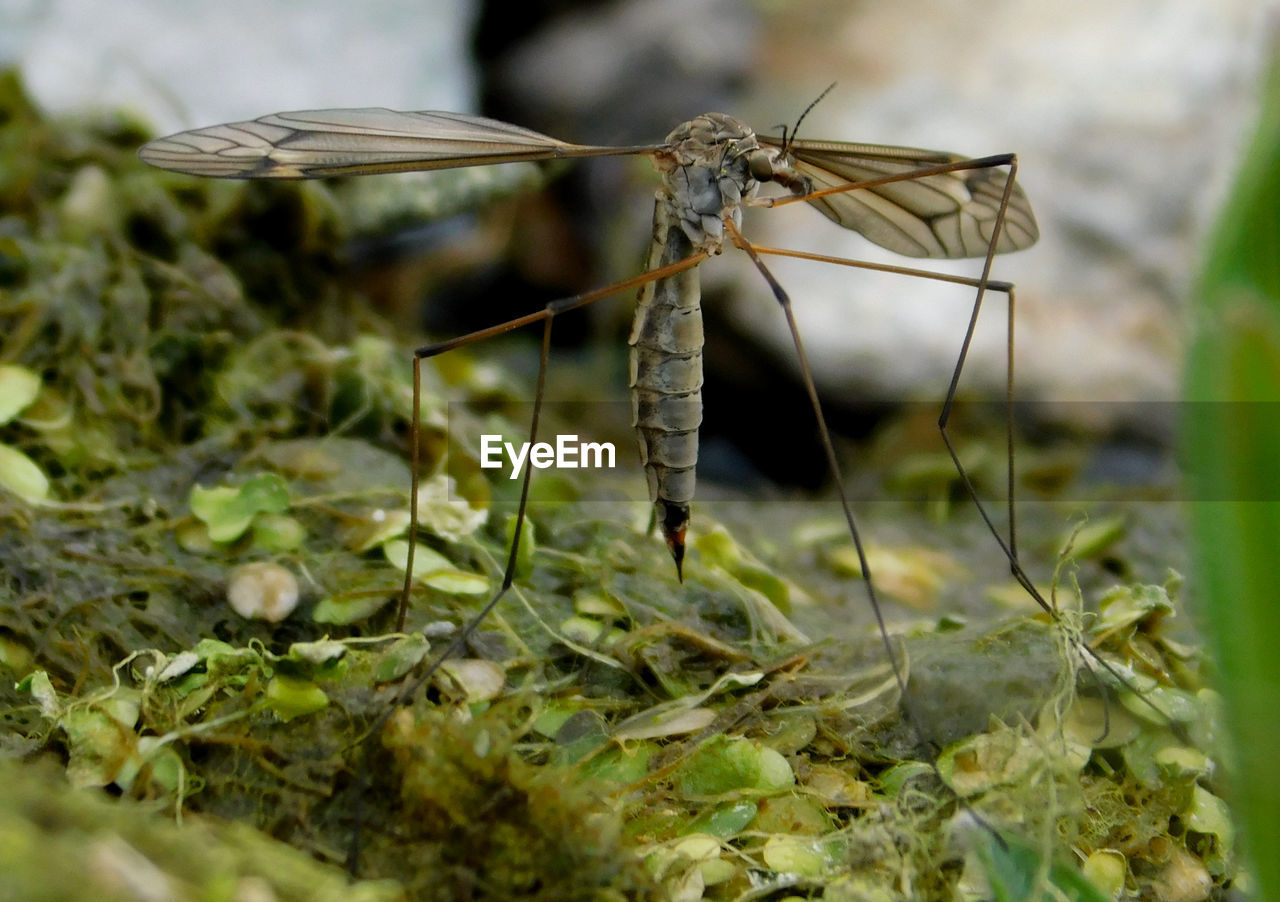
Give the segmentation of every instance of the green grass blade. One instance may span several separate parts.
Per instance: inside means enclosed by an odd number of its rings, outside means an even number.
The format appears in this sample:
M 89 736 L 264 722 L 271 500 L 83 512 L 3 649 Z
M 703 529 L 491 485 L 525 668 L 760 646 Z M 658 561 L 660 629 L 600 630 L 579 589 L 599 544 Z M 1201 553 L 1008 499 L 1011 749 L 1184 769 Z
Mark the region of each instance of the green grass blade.
M 1189 468 L 1190 510 L 1197 548 L 1197 578 L 1203 592 L 1203 616 L 1220 668 L 1235 744 L 1234 806 L 1241 816 L 1253 860 L 1257 899 L 1280 899 L 1280 779 L 1275 764 L 1280 742 L 1280 590 L 1280 365 L 1280 171 L 1280 59 L 1276 57 L 1263 85 L 1260 123 L 1210 243 L 1195 300 L 1196 329 L 1187 364 L 1187 398 L 1184 443 Z

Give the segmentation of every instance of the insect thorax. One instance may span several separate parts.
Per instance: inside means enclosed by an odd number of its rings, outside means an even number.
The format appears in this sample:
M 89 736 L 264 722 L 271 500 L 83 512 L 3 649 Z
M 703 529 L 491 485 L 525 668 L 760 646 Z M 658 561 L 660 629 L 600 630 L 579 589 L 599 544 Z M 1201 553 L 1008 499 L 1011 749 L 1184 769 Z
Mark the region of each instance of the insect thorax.
M 718 254 L 723 237 L 723 218 L 727 215 L 740 225 L 742 200 L 754 194 L 759 185 L 749 168 L 752 155 L 762 152 L 754 131 L 736 118 L 720 113 L 707 113 L 678 126 L 667 136 L 665 151 L 654 157 L 663 177 L 666 194 L 682 229 L 698 250 Z
M 663 178 L 665 194 L 673 212 L 696 249 L 714 254 L 719 252 L 723 239 L 723 221 L 727 215 L 740 226 L 743 202 L 751 200 L 762 181 L 774 181 L 798 196 L 810 191 L 809 180 L 793 169 L 788 159 L 775 148 L 761 145 L 753 130 L 737 118 L 721 113 L 707 113 L 680 125 L 668 135 L 664 147 L 654 158 Z

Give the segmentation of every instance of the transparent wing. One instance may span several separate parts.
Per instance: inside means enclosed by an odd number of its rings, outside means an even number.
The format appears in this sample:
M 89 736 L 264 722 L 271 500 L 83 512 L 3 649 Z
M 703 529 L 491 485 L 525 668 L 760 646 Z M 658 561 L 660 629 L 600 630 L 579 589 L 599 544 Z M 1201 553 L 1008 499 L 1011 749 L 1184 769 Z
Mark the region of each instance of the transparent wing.
M 1003 167 L 988 167 L 925 176 L 815 198 L 810 203 L 839 225 L 856 231 L 875 243 L 904 256 L 927 258 L 960 258 L 986 255 L 1008 172 Z M 794 141 L 790 146 L 794 168 L 810 178 L 818 190 L 908 173 L 968 158 L 948 153 L 907 148 L 825 141 Z M 996 252 L 1019 250 L 1033 245 L 1040 235 L 1029 203 L 1020 186 L 1013 186 Z M 760 135 L 761 142 L 780 147 L 782 140 Z
M 292 179 L 436 169 L 546 159 L 651 152 L 654 147 L 603 147 L 574 145 L 517 126 L 485 118 L 441 111 L 404 112 L 375 108 L 288 112 L 270 115 L 255 120 L 190 130 L 149 142 L 140 149 L 139 156 L 152 166 L 199 176 L 230 178 L 275 178 Z

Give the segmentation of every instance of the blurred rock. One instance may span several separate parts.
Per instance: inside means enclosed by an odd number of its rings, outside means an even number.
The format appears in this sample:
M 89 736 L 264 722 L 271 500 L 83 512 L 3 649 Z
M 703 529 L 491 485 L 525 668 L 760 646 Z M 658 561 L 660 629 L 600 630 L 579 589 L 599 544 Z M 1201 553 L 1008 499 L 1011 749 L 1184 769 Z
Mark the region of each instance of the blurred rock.
M 21 65 L 29 88 L 43 107 L 56 112 L 117 108 L 136 110 L 164 132 L 289 110 L 331 107 L 384 106 L 405 109 L 470 109 L 475 85 L 466 41 L 473 9 L 470 3 L 453 0 L 378 0 L 354 4 L 323 0 L 227 0 L 217 3 L 121 0 L 107 4 L 84 0 L 0 0 L 0 59 Z
M 855 5 L 820 1 L 790 5 L 767 24 L 770 117 L 785 116 L 834 79 L 838 87 L 809 114 L 804 136 L 938 148 L 979 156 L 1010 151 L 1020 154 L 1019 177 L 1036 210 L 1043 237 L 1037 247 L 996 261 L 993 276 L 1017 282 L 1017 386 L 1021 397 L 1058 402 L 1055 416 L 1100 429 L 1165 405 L 1096 403 L 1166 400 L 1178 397 L 1188 291 L 1198 265 L 1200 248 L 1254 113 L 1254 84 L 1274 26 L 1276 3 L 1118 0 L 1047 6 L 1028 0 L 1001 0 L 973 9 L 937 0 Z M 898 400 L 943 397 L 971 306 L 973 291 L 915 280 L 869 277 L 841 267 L 786 263 L 776 267 L 792 294 L 817 376 L 828 396 Z M 773 214 L 753 235 L 763 243 L 902 264 L 906 261 L 876 252 L 811 212 Z M 1004 302 L 990 294 L 964 381 L 971 393 L 997 395 L 1003 390 Z M 791 345 L 774 302 L 744 270 L 733 315 L 771 348 Z M 970 262 L 945 269 L 976 276 L 980 267 Z

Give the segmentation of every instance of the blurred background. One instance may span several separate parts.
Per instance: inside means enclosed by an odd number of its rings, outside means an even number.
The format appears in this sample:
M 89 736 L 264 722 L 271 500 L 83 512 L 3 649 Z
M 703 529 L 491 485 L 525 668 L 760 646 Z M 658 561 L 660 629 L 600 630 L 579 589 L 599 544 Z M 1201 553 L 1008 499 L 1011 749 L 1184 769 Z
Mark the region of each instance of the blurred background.
M 148 0 L 0 0 L 0 55 L 20 65 L 37 100 L 52 112 L 125 107 L 164 132 L 293 109 L 352 106 L 475 111 L 579 142 L 656 143 L 676 124 L 708 109 L 734 113 L 764 132 L 790 122 L 832 81 L 836 88 L 805 118 L 803 136 L 938 148 L 977 156 L 1014 151 L 1043 232 L 1035 249 L 997 260 L 994 276 L 1018 284 L 1018 392 L 1037 403 L 1028 419 L 1167 447 L 1175 417 L 1188 287 L 1200 240 L 1227 182 L 1252 115 L 1256 75 L 1275 32 L 1277 4 L 1252 0 L 1095 0 L 1053 7 L 1030 0 L 992 0 L 979 8 L 953 0 L 895 2 L 676 0 L 493 2 L 378 0 L 358 5 L 326 0 L 231 0 L 218 4 Z M 633 273 L 645 250 L 654 178 L 633 160 L 602 160 L 575 166 L 541 193 L 506 206 L 497 216 L 390 240 L 382 233 L 359 252 L 375 263 L 430 253 L 463 260 L 445 280 L 397 273 L 371 290 L 413 323 L 441 333 L 476 327 Z M 776 272 L 792 293 L 817 377 L 837 425 L 855 434 L 886 405 L 942 399 L 972 302 L 969 290 L 899 277 L 879 278 L 838 267 L 778 260 Z M 728 436 L 723 472 L 734 478 L 734 455 L 748 454 L 771 477 L 812 427 L 795 391 L 790 340 L 768 291 L 738 254 L 704 266 L 709 325 L 708 440 Z M 748 235 L 762 243 L 901 264 L 806 208 L 751 216 Z M 1005 301 L 990 298 L 961 390 L 968 396 L 999 395 L 1003 378 Z M 617 299 L 557 332 L 570 344 L 602 330 L 619 352 L 631 304 Z M 785 437 L 777 453 L 760 450 L 758 411 L 777 410 L 773 433 Z M 801 484 L 823 479 L 815 451 L 798 455 Z M 944 268 L 973 275 L 978 267 L 969 262 Z

